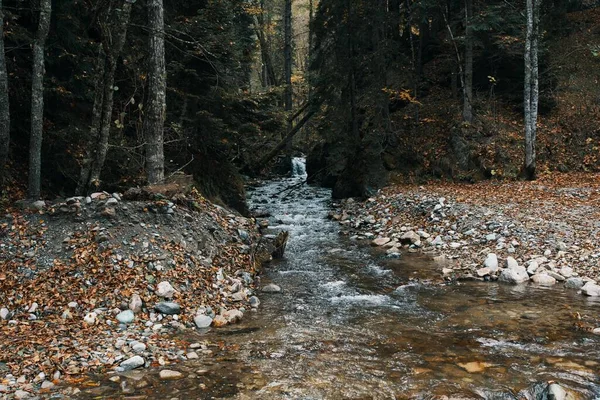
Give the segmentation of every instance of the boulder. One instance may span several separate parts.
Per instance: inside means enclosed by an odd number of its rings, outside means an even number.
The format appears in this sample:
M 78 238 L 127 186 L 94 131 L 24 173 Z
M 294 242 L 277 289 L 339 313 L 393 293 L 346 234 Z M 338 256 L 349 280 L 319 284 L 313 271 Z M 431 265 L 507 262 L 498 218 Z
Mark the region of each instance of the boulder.
M 122 362 L 121 361 L 120 367 L 122 368 L 126 371 L 134 369 L 141 367 L 145 364 L 145 360 L 140 356 L 134 356 Z
M 516 260 L 511 257 L 507 257 L 507 269 L 503 270 L 499 278 L 499 282 L 500 281 L 513 284 L 517 284 L 529 281 L 529 275 L 526 270 L 524 266 L 519 266 Z
M 556 284 L 556 279 L 553 277 L 545 273 L 540 273 L 542 274 L 536 274 L 531 277 L 531 279 L 534 283 L 545 286 L 551 286 L 555 284 Z
M 581 289 L 583 294 L 584 294 L 591 297 L 596 297 L 600 296 L 600 286 L 590 281 L 588 281 Z
M 565 283 L 565 287 L 573 289 L 579 289 L 583 287 L 585 283 L 582 278 L 578 277 L 572 277 L 567 279 Z
M 494 272 L 498 270 L 498 260 L 496 254 L 492 253 L 489 253 L 486 258 L 484 262 L 484 267 L 489 269 L 490 272 Z

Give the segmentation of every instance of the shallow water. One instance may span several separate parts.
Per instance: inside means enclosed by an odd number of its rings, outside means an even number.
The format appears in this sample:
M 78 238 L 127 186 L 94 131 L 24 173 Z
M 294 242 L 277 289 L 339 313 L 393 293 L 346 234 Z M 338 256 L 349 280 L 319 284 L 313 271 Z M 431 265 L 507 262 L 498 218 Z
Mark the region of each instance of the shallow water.
M 497 399 L 534 398 L 532 392 L 552 380 L 577 393 L 581 399 L 600 398 L 600 337 L 574 328 L 574 313 L 597 316 L 600 304 L 562 287 L 544 288 L 528 285 L 514 286 L 480 282 L 447 284 L 439 279 L 439 269 L 424 256 L 403 255 L 401 259 L 391 260 L 373 250 L 338 235 L 339 226 L 327 220 L 330 191 L 301 185 L 289 190 L 301 177 L 271 181 L 250 191 L 250 204 L 271 211 L 271 228 L 291 231 L 285 259 L 266 266 L 261 278 L 262 285 L 272 282 L 282 287 L 282 293 L 261 295 L 261 306 L 257 312 L 247 313 L 242 323 L 203 334 L 193 333 L 187 340 L 221 342 L 218 347 L 211 347 L 212 356 L 183 364 L 180 369 L 188 372 L 188 378 L 175 382 L 162 382 L 152 378 L 148 386 L 135 392 L 152 398 L 321 399 L 428 399 L 443 395 L 452 397 Z

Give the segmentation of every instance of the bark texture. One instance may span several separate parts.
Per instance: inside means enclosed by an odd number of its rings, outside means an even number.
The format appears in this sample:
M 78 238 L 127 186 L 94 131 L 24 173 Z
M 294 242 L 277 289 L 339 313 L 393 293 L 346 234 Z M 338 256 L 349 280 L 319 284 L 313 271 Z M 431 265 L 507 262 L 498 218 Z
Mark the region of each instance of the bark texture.
M 285 0 L 284 15 L 284 73 L 285 95 L 284 102 L 286 111 L 292 111 L 292 84 L 291 80 L 292 74 L 292 0 Z
M 33 48 L 31 115 L 30 147 L 29 152 L 29 169 L 28 196 L 32 199 L 38 199 L 40 195 L 41 169 L 41 154 L 43 131 L 44 89 L 43 83 L 45 72 L 45 45 L 49 30 L 51 15 L 51 0 L 40 0 L 39 7 L 40 10 L 38 28 L 35 38 Z
M 164 171 L 163 132 L 166 109 L 166 73 L 164 39 L 164 17 L 162 0 L 149 0 L 148 5 L 148 20 L 150 32 L 149 48 L 150 52 L 148 80 L 148 96 L 145 111 L 144 127 L 147 177 L 150 184 L 156 184 L 164 181 Z
M 541 0 L 527 0 L 527 18 L 525 48 L 524 59 L 525 68 L 524 89 L 524 114 L 525 136 L 525 162 L 523 174 L 526 179 L 532 180 L 536 178 L 536 141 L 537 121 L 539 98 L 539 80 L 538 57 L 539 38 L 540 10 Z
M 10 116 L 9 105 L 8 82 L 8 78 L 6 66 L 4 42 L 4 34 L 3 30 L 4 22 L 2 8 L 2 0 L 0 0 L 0 184 L 3 177 L 3 174 L 8 157 L 10 137 Z
M 101 172 L 107 155 L 112 117 L 115 73 L 119 56 L 124 46 L 131 12 L 132 0 L 125 0 L 119 6 L 107 11 L 107 18 L 101 24 L 103 36 L 102 41 L 102 47 L 97 64 L 99 78 L 96 84 L 96 91 L 90 133 L 90 139 L 83 162 L 77 189 L 77 194 L 83 194 L 88 191 L 91 186 L 99 187 Z

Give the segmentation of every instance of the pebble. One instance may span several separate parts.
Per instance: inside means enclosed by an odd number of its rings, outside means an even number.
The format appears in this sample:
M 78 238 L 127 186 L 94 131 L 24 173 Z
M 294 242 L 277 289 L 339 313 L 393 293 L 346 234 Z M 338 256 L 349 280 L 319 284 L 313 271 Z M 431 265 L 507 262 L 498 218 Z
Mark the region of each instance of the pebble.
M 166 281 L 162 281 L 157 285 L 156 294 L 161 297 L 166 298 L 172 298 L 175 292 L 175 290 L 170 283 Z
M 129 304 L 129 309 L 134 313 L 138 313 L 142 311 L 143 303 L 143 302 L 139 294 L 135 293 L 131 297 Z
M 95 312 L 90 312 L 84 316 L 84 320 L 87 324 L 92 325 L 96 323 L 96 319 L 97 315 Z
M 180 305 L 174 302 L 160 302 L 154 306 L 154 309 L 159 312 L 163 314 L 170 315 L 179 314 L 181 311 Z
M 541 273 L 543 274 L 537 274 L 532 276 L 531 279 L 533 282 L 540 285 L 549 286 L 556 284 L 557 280 L 553 277 L 545 273 Z
M 126 371 L 138 368 L 144 365 L 145 364 L 145 360 L 140 356 L 134 356 L 120 363 L 120 367 L 125 371 Z
M 41 387 L 41 389 L 48 390 L 54 388 L 55 384 L 52 382 L 45 380 L 47 381 L 42 382 Z
M 234 309 L 226 311 L 223 313 L 223 317 L 227 320 L 228 323 L 234 323 L 239 321 L 243 318 L 243 314 L 240 310 Z
M 125 324 L 129 324 L 133 322 L 135 318 L 134 312 L 131 310 L 127 310 L 120 312 L 115 318 L 121 323 Z
M 32 397 L 32 394 L 29 392 L 22 390 L 16 390 L 14 394 L 14 398 L 18 400 L 22 399 L 26 399 Z
M 174 380 L 183 378 L 184 376 L 181 372 L 177 371 L 171 370 L 164 369 L 166 370 L 161 370 L 159 374 L 160 379 L 165 380 Z
M 131 347 L 131 348 L 134 352 L 139 353 L 145 351 L 147 348 L 146 344 L 139 342 L 135 342 Z
M 197 353 L 195 352 L 190 352 L 186 354 L 186 357 L 189 359 L 198 359 L 199 357 Z
M 194 322 L 198 328 L 202 329 L 207 328 L 212 324 L 213 320 L 212 318 L 206 315 L 199 314 L 194 317 Z
M 277 285 L 272 283 L 264 286 L 263 285 L 262 292 L 267 293 L 277 293 L 281 292 L 281 287 L 280 287 Z
M 498 270 L 498 262 L 497 255 L 494 253 L 488 253 L 484 262 L 484 267 L 488 268 L 491 272 L 494 272 Z
M 3 308 L 0 309 L 0 319 L 5 320 L 7 320 L 9 316 L 9 312 L 10 313 L 8 309 L 3 307 Z
M 382 246 L 390 242 L 391 240 L 390 238 L 386 237 L 381 237 L 383 238 L 378 238 L 374 239 L 371 243 L 372 246 Z
M 249 299 L 250 306 L 253 308 L 258 308 L 259 304 L 260 306 L 260 301 L 258 297 L 254 296 L 251 296 Z

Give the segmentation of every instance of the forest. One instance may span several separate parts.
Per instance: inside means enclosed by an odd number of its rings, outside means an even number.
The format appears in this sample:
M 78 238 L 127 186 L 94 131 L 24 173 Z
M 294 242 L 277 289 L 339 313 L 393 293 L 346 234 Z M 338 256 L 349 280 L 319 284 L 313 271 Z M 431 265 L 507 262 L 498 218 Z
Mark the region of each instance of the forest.
M 592 1 L 459 1 L 259 0 L 209 0 L 164 4 L 160 1 L 3 1 L 0 58 L 0 154 L 4 199 L 52 197 L 162 183 L 175 174 L 191 174 L 205 195 L 244 211 L 243 177 L 287 172 L 291 155 L 307 155 L 309 180 L 333 188 L 334 197 L 363 196 L 390 181 L 440 179 L 467 181 L 527 178 L 554 171 L 595 171 L 598 167 L 598 80 L 597 5 Z

